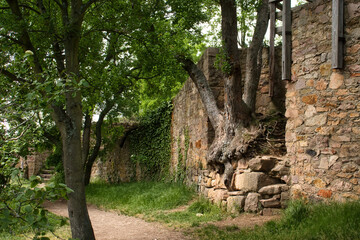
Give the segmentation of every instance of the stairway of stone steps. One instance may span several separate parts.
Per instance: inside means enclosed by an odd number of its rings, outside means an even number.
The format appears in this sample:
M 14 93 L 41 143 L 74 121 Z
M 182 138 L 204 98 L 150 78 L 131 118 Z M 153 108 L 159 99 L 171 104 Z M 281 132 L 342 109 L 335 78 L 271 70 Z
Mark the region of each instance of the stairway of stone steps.
M 52 166 L 47 168 L 42 168 L 40 172 L 40 176 L 43 178 L 44 182 L 48 182 L 51 178 L 55 172 L 55 168 L 56 167 Z

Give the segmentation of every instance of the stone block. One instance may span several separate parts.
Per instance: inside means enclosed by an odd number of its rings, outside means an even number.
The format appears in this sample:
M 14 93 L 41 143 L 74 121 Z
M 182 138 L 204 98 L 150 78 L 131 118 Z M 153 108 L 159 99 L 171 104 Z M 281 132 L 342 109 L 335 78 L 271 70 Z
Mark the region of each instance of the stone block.
M 290 167 L 284 162 L 280 162 L 275 165 L 275 166 L 270 172 L 269 174 L 272 176 L 279 178 L 283 177 L 284 176 L 289 175 L 290 171 Z
M 260 194 L 256 193 L 249 193 L 247 197 L 246 198 L 244 207 L 244 211 L 247 212 L 258 212 L 259 210 L 259 204 Z
M 341 87 L 343 85 L 344 81 L 344 76 L 341 74 L 337 72 L 333 72 L 330 78 L 330 82 L 329 87 L 332 89 L 337 89 Z
M 277 161 L 277 159 L 272 157 L 258 157 L 251 159 L 248 164 L 250 169 L 253 171 L 269 172 L 275 165 Z
M 319 196 L 325 198 L 331 198 L 332 194 L 332 191 L 330 190 L 324 189 L 320 189 L 317 194 Z
M 318 96 L 313 94 L 314 95 L 311 95 L 303 96 L 301 100 L 305 103 L 311 105 L 316 103 L 318 99 Z
M 247 192 L 256 192 L 261 188 L 265 186 L 274 184 L 279 183 L 279 180 L 273 178 L 263 173 L 259 172 L 246 172 L 235 176 L 235 189 L 240 190 Z
M 213 189 L 209 189 L 208 194 L 209 199 L 210 199 L 216 204 L 221 204 L 224 199 L 227 195 L 227 190 L 223 189 L 215 189 L 211 188 Z
M 321 126 L 325 124 L 327 120 L 327 114 L 318 114 L 310 118 L 306 119 L 305 124 L 307 126 Z
M 274 197 L 275 198 L 265 199 L 260 200 L 261 205 L 265 208 L 279 208 L 281 207 L 281 203 L 280 200 Z
M 263 187 L 259 190 L 259 193 L 262 195 L 272 195 L 279 194 L 284 191 L 286 191 L 290 188 L 285 184 L 274 184 L 276 185 L 271 185 Z
M 227 199 L 227 212 L 233 213 L 237 213 L 241 212 L 244 208 L 245 202 L 245 196 L 229 196 Z

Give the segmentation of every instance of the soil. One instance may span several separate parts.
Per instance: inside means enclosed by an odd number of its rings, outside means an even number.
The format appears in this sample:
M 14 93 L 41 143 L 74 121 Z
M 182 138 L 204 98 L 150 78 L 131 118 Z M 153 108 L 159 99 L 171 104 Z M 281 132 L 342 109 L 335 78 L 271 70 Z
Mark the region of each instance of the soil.
M 191 239 L 180 232 L 155 222 L 147 222 L 139 218 L 120 215 L 118 213 L 101 210 L 89 204 L 88 209 L 95 235 L 97 240 L 169 240 L 167 239 L 176 240 L 182 240 Z M 210 223 L 219 227 L 231 226 L 235 225 L 241 228 L 246 228 L 253 227 L 256 225 L 261 225 L 270 220 L 278 219 L 280 216 L 264 216 L 252 214 L 241 214 L 239 217 L 226 219 L 222 221 Z M 68 217 L 67 205 L 66 201 L 59 201 L 55 202 L 48 202 L 43 206 L 51 212 L 57 215 Z M 185 207 L 182 209 L 177 211 L 185 209 Z

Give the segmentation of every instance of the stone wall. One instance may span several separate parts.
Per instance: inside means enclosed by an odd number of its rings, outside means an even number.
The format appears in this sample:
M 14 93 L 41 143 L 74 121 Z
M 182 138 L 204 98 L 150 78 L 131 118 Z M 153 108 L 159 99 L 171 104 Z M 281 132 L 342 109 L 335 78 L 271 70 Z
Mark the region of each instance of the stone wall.
M 285 206 L 285 201 L 289 198 L 286 194 L 288 187 L 284 179 L 288 172 L 289 168 L 281 157 L 263 156 L 242 160 L 236 163 L 233 181 L 233 191 L 229 192 L 222 183 L 222 176 L 215 171 L 207 170 L 206 155 L 214 137 L 214 133 L 198 92 L 190 78 L 185 84 L 183 88 L 174 100 L 174 107 L 172 125 L 172 156 L 171 163 L 172 174 L 176 176 L 183 176 L 188 183 L 196 184 L 200 192 L 214 202 L 233 212 L 242 209 L 255 212 L 263 208 L 269 208 Z M 263 63 L 256 104 L 257 114 L 268 115 L 274 112 L 283 112 L 285 107 L 285 85 L 279 80 L 281 67 L 277 65 L 275 89 L 275 96 L 271 99 L 269 95 L 269 82 L 268 49 L 263 50 Z M 218 50 L 214 48 L 208 48 L 205 52 L 198 65 L 203 71 L 208 80 L 213 91 L 219 108 L 223 109 L 223 75 L 215 66 L 216 57 Z M 245 70 L 246 51 L 240 51 L 242 62 L 242 70 Z M 277 51 L 278 60 L 281 52 Z
M 26 157 L 27 158 L 20 158 L 20 163 L 19 161 L 18 167 L 28 172 L 25 175 L 28 177 L 35 176 L 40 174 L 40 171 L 44 164 L 48 156 L 49 157 L 50 156 L 50 152 L 48 151 L 46 151 L 41 153 L 37 152 L 34 152 Z
M 286 115 L 288 119 L 286 129 L 286 143 L 291 169 L 291 194 L 294 198 L 303 197 L 315 200 L 326 199 L 342 200 L 347 199 L 358 199 L 360 194 L 360 173 L 359 169 L 360 161 L 360 71 L 360 4 L 358 0 L 345 0 L 344 12 L 345 16 L 345 44 L 344 69 L 334 71 L 331 67 L 331 25 L 332 5 L 330 0 L 319 0 L 293 9 L 292 22 L 292 80 L 287 84 L 286 103 Z

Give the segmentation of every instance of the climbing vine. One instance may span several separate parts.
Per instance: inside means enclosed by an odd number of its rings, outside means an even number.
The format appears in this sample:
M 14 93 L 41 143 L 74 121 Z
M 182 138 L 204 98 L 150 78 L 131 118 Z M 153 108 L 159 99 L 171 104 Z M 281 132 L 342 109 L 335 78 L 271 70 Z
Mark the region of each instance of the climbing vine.
M 140 120 L 139 126 L 130 136 L 130 141 L 131 161 L 135 164 L 139 164 L 141 168 L 142 177 L 153 180 L 163 180 L 168 177 L 170 164 L 171 150 L 171 137 L 170 133 L 171 121 L 171 116 L 173 107 L 171 102 L 166 102 L 157 109 L 147 112 Z

